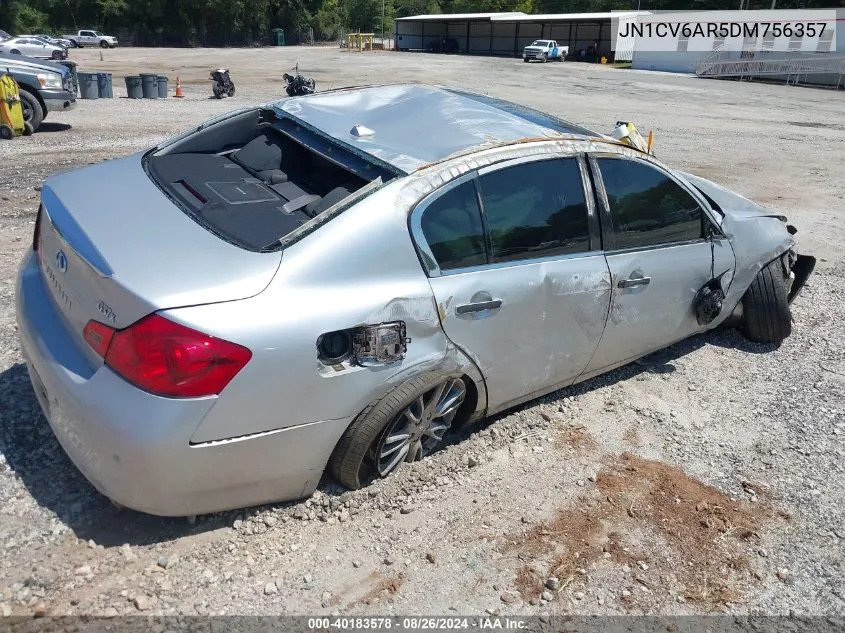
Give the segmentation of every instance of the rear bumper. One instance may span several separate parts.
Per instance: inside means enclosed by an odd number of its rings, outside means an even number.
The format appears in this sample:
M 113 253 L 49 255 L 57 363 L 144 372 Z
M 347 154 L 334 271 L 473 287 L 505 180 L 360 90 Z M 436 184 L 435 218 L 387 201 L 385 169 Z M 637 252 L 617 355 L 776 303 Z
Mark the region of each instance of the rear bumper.
M 308 495 L 316 488 L 335 443 L 351 420 L 321 422 L 235 439 L 191 446 L 190 437 L 218 398 L 172 399 L 155 396 L 133 387 L 105 366 L 92 367 L 70 336 L 45 287 L 34 255 L 30 250 L 21 265 L 17 283 L 17 317 L 21 347 L 38 401 L 59 443 L 83 475 L 103 494 L 124 506 L 154 515 L 177 516 L 201 514 L 270 502 L 297 499 Z
M 65 90 L 41 90 L 40 94 L 44 102 L 47 112 L 52 112 L 70 110 L 76 108 L 76 100 L 75 96 L 72 92 Z

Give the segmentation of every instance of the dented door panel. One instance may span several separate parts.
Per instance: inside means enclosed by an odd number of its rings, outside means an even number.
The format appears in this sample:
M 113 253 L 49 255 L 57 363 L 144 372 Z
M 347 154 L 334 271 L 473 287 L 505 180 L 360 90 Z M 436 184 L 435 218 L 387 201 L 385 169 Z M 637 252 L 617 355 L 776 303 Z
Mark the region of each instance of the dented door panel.
M 486 380 L 490 412 L 494 412 L 553 386 L 570 384 L 586 367 L 600 340 L 610 300 L 610 273 L 603 253 L 595 252 L 571 257 L 488 267 L 476 271 L 431 278 L 430 282 L 436 298 L 439 313 L 446 335 L 477 364 Z
M 594 374 L 604 369 L 624 363 L 664 347 L 705 329 L 698 324 L 693 309 L 693 301 L 699 289 L 711 279 L 711 242 L 702 241 L 628 252 L 609 253 L 607 257 L 612 279 L 612 298 L 606 328 L 594 357 L 585 373 Z M 726 271 L 734 272 L 734 253 L 727 239 L 716 239 L 713 243 L 713 270 L 716 276 Z

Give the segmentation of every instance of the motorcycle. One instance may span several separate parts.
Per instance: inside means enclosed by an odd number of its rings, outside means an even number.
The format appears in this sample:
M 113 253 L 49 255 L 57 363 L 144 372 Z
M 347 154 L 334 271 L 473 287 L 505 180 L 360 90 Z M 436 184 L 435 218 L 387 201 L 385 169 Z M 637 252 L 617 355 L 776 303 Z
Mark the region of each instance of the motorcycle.
M 315 82 L 313 78 L 306 78 L 299 74 L 294 76 L 284 72 L 283 78 L 286 84 L 286 92 L 288 96 L 300 96 L 314 93 L 315 89 Z
M 225 95 L 232 97 L 235 95 L 235 85 L 231 80 L 228 69 L 220 68 L 210 72 L 209 78 L 213 83 L 212 87 L 214 96 L 220 100 Z

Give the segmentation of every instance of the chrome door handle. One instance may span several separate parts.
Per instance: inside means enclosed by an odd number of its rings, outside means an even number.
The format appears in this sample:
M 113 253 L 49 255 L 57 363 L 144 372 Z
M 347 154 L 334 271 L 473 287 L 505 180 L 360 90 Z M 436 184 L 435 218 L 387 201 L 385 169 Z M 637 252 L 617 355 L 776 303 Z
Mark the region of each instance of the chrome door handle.
M 460 315 L 475 312 L 479 312 L 489 310 L 498 309 L 502 304 L 502 300 L 489 300 L 491 301 L 486 301 L 461 305 L 456 307 L 456 314 Z
M 641 277 L 639 278 L 632 278 L 621 280 L 617 284 L 619 288 L 631 288 L 641 286 L 645 286 L 649 284 L 652 278 L 648 277 Z

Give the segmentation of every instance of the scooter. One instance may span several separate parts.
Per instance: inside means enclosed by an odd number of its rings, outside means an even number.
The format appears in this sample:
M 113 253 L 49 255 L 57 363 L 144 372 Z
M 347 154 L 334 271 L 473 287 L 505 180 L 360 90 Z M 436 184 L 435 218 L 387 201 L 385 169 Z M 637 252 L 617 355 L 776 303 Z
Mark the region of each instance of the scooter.
M 235 84 L 231 81 L 228 69 L 220 68 L 210 72 L 209 78 L 213 83 L 212 87 L 214 96 L 220 100 L 225 95 L 232 97 L 235 95 Z

